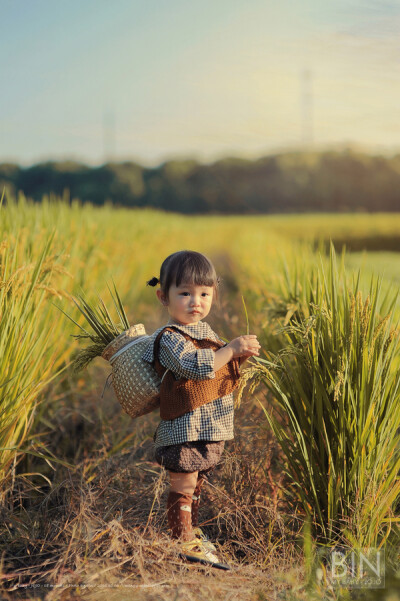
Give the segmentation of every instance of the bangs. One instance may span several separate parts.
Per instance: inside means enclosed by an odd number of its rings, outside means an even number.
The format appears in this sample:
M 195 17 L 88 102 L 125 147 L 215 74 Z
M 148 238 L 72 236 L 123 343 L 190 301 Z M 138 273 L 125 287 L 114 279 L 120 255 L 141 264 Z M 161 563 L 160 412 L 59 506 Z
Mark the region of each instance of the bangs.
M 218 282 L 217 276 L 214 267 L 207 257 L 195 251 L 179 251 L 166 259 L 164 267 L 165 271 L 161 275 L 162 287 L 165 293 L 169 290 L 170 286 L 174 284 L 178 287 L 182 284 L 193 284 L 201 286 L 207 286 L 217 288 Z
M 201 286 L 214 286 L 216 283 L 216 276 L 213 267 L 204 256 L 205 261 L 198 260 L 189 260 L 178 266 L 175 275 L 175 284 L 177 287 L 181 284 L 193 284 Z

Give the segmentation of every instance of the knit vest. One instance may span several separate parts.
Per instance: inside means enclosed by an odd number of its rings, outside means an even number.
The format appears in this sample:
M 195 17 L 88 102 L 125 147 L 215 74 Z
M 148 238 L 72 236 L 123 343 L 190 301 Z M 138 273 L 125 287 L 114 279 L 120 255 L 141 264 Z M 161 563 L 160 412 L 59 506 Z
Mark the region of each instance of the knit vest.
M 239 359 L 234 358 L 215 372 L 215 378 L 211 379 L 198 380 L 182 378 L 176 380 L 174 374 L 161 365 L 158 358 L 159 354 L 160 339 L 164 331 L 177 331 L 167 326 L 158 335 L 154 343 L 154 364 L 157 372 L 162 381 L 160 391 L 160 417 L 164 420 L 172 420 L 194 410 L 212 401 L 231 393 L 238 386 L 240 377 L 239 366 Z M 192 342 L 197 349 L 211 348 L 214 352 L 223 347 L 224 343 L 207 339 L 198 340 L 179 330 L 181 335 Z

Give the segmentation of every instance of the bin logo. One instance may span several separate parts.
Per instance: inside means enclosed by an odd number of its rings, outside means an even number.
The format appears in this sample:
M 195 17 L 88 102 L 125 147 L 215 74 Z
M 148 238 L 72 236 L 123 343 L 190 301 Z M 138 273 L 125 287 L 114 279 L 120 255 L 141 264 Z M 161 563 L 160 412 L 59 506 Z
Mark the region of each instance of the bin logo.
M 384 549 L 369 548 L 365 549 L 356 549 L 352 548 L 346 549 L 342 547 L 335 547 L 330 549 L 318 549 L 318 555 L 322 557 L 322 563 L 325 568 L 324 570 L 327 578 L 333 586 L 341 586 L 349 588 L 384 588 L 385 584 L 385 556 Z M 319 568 L 317 575 L 322 575 Z

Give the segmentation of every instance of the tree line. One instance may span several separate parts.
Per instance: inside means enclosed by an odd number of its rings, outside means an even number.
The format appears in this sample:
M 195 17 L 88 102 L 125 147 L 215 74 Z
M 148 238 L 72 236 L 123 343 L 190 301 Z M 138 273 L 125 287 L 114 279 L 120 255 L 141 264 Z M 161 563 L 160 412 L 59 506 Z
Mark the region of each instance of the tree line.
M 133 162 L 107 163 L 95 168 L 73 161 L 39 163 L 29 167 L 6 163 L 0 164 L 0 195 L 5 185 L 7 194 L 17 196 L 19 191 L 38 202 L 46 195 L 54 194 L 98 205 L 108 202 L 120 207 L 149 207 L 188 214 L 213 213 L 247 214 L 305 212 L 343 212 L 366 211 L 395 212 L 400 210 L 400 153 L 392 157 L 374 156 L 350 150 L 317 152 L 288 152 L 268 156 L 255 160 L 228 158 L 204 165 L 193 160 L 170 160 L 154 168 L 145 167 Z

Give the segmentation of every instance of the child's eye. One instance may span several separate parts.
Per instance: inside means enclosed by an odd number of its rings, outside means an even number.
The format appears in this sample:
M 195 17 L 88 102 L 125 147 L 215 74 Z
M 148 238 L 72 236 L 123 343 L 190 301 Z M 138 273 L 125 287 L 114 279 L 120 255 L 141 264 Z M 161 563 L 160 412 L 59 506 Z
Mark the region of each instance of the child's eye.
M 209 293 L 205 292 L 204 293 L 203 291 L 202 296 L 209 296 Z
M 181 292 L 180 294 L 184 296 L 188 296 L 189 294 L 189 292 Z

